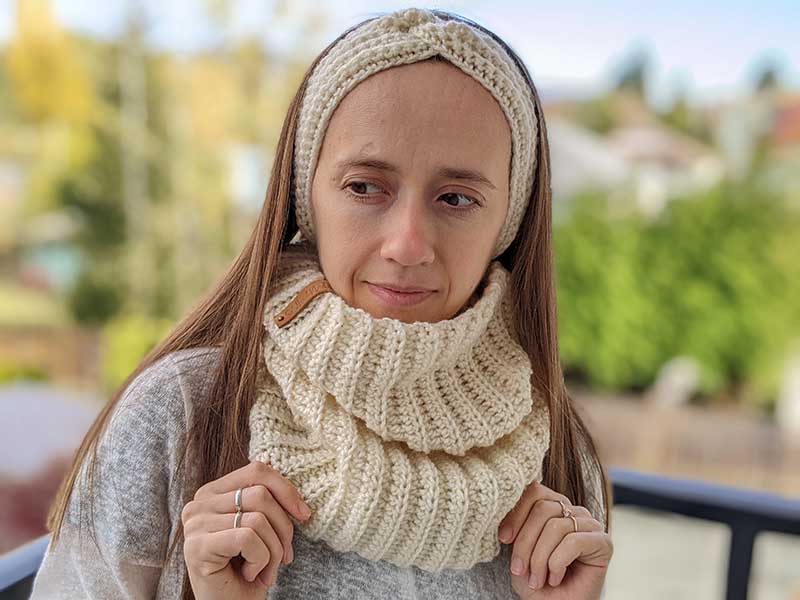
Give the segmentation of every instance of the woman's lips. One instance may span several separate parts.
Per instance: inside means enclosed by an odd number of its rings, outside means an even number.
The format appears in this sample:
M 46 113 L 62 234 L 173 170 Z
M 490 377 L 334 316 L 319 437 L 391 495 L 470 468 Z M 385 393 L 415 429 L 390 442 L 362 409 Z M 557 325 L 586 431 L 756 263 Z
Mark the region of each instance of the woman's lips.
M 386 303 L 393 306 L 410 306 L 421 302 L 427 298 L 435 292 L 433 290 L 413 292 L 402 292 L 367 282 L 368 287 L 377 298 Z

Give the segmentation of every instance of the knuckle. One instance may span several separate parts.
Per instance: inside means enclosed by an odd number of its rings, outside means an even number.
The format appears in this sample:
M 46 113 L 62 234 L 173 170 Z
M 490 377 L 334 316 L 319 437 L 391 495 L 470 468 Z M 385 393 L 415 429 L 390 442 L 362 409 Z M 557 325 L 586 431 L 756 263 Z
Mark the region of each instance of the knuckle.
M 532 508 L 531 506 L 531 511 L 541 511 L 544 506 L 546 505 L 545 500 L 544 498 L 537 498 L 533 503 Z
M 554 512 L 553 503 L 544 498 L 538 498 L 535 502 L 531 510 L 531 512 L 539 516 L 551 516 Z M 555 507 L 560 514 L 560 506 L 555 505 Z
M 251 486 L 255 489 L 254 494 L 256 503 L 259 508 L 264 508 L 269 504 L 272 499 L 272 495 L 265 485 L 260 485 Z
M 181 520 L 185 527 L 187 521 L 191 515 L 191 511 L 192 509 L 190 505 L 192 501 L 188 502 L 190 503 L 185 504 L 181 512 Z
M 573 528 L 571 519 L 569 523 L 569 528 L 565 530 L 563 537 L 560 544 L 564 544 L 566 548 L 573 548 L 580 543 L 581 539 L 576 533 Z
M 198 505 L 197 501 L 192 500 L 185 504 L 181 512 L 181 519 L 185 527 L 188 521 L 195 515 Z
M 589 530 L 603 533 L 604 529 L 603 524 L 601 523 L 593 517 L 586 518 L 586 520 Z
M 243 535 L 243 543 L 246 542 L 252 543 L 253 541 L 260 540 L 260 536 L 256 533 L 254 529 L 248 527 L 246 528 L 242 528 L 244 532 Z
M 208 495 L 210 484 L 213 482 L 208 482 L 198 488 L 194 495 L 193 500 L 200 500 L 204 498 Z
M 264 476 L 272 472 L 273 468 L 267 463 L 262 461 L 256 460 L 251 463 L 253 469 L 258 475 Z
M 261 512 L 254 512 L 249 514 L 253 516 L 251 518 L 253 522 L 254 528 L 263 528 L 269 525 L 269 522 L 265 514 Z
M 234 534 L 237 545 L 244 545 L 248 541 L 252 531 L 251 529 L 244 527 L 239 527 L 234 530 Z
M 543 530 L 543 534 L 545 531 L 549 534 L 559 531 L 562 526 L 562 522 L 561 519 L 553 518 L 549 518 L 545 524 Z M 570 525 L 573 523 L 569 520 Z
M 249 512 L 243 512 L 239 525 L 239 528 L 245 529 L 252 529 L 256 526 L 255 519 L 255 513 Z

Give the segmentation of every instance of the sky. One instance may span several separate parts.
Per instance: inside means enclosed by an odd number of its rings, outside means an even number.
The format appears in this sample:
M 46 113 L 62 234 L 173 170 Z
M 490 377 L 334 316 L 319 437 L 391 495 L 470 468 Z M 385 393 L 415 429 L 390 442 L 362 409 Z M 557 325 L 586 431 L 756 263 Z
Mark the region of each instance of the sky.
M 473 1 L 447 2 L 403 2 L 380 0 L 291 0 L 292 9 L 301 12 L 323 8 L 329 15 L 330 30 L 317 42 L 318 50 L 342 30 L 368 16 L 407 6 L 437 7 L 457 12 L 487 26 L 506 40 L 523 57 L 539 89 L 578 95 L 592 95 L 609 86 L 619 65 L 637 49 L 649 52 L 653 66 L 648 83 L 650 98 L 657 106 L 668 103 L 678 85 L 685 88 L 692 103 L 706 103 L 734 99 L 749 89 L 758 65 L 767 60 L 778 64 L 785 84 L 800 91 L 800 3 L 796 0 L 765 0 L 759 3 L 736 0 L 708 0 L 704 3 L 675 0 L 667 2 L 560 0 L 551 2 L 500 0 L 490 3 Z M 155 46 L 188 52 L 225 41 L 222 32 L 204 10 L 204 0 L 140 0 L 150 23 L 149 38 Z M 132 1 L 99 3 L 95 0 L 52 0 L 57 17 L 70 29 L 110 38 L 119 32 L 127 10 L 137 2 Z M 230 30 L 236 34 L 257 34 L 270 47 L 279 50 L 295 37 L 290 29 L 269 24 L 276 0 L 234 0 Z M 12 34 L 15 2 L 24 0 L 0 0 L 0 44 Z

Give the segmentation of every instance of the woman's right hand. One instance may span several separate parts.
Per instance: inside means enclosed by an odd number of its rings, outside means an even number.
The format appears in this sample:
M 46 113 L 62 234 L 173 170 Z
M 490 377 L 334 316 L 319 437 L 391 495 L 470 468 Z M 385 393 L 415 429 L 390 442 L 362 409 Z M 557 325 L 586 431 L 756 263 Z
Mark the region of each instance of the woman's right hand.
M 270 465 L 259 461 L 252 461 L 247 465 L 200 487 L 192 500 L 184 506 L 181 517 L 184 529 L 184 556 L 192 589 L 197 600 L 235 599 L 239 600 L 256 599 L 263 600 L 267 588 L 275 583 L 280 562 L 287 564 L 293 560 L 292 542 L 294 526 L 288 515 L 304 520 L 310 516 L 310 510 L 293 484 Z M 234 529 L 235 505 L 235 493 L 238 488 L 243 488 L 241 500 L 242 512 L 240 527 Z

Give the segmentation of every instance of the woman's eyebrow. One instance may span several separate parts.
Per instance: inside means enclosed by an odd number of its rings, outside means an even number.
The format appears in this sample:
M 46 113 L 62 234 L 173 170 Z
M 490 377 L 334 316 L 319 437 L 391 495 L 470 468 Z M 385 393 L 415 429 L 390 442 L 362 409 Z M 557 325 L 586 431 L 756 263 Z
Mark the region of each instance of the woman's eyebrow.
M 485 185 L 494 190 L 498 188 L 485 176 L 480 172 L 470 169 L 451 167 L 442 167 L 437 171 L 437 175 L 444 178 L 462 180 Z M 394 165 L 381 159 L 367 158 L 354 158 L 350 159 L 344 159 L 335 164 L 336 172 L 340 173 L 348 168 L 359 167 L 371 168 L 396 173 L 400 170 Z

